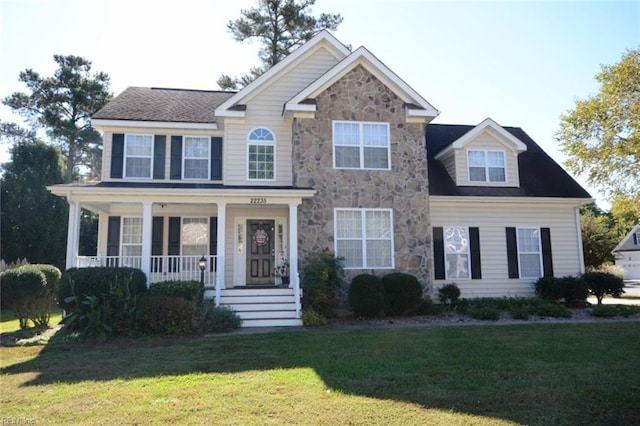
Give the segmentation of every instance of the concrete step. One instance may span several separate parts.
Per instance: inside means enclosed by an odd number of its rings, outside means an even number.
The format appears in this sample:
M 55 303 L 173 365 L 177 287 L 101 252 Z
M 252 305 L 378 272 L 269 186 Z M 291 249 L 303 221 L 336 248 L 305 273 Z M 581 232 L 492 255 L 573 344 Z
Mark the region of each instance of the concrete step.
M 271 319 L 251 319 L 243 320 L 242 327 L 274 327 L 297 326 L 302 326 L 302 319 L 287 319 L 289 318 L 281 319 Z
M 296 315 L 295 310 L 291 311 L 254 311 L 240 312 L 236 311 L 239 317 L 244 320 L 259 319 L 296 319 Z
M 246 303 L 248 304 L 241 303 L 243 304 L 226 305 L 232 307 L 237 312 L 264 311 L 284 311 L 295 310 L 295 303 Z

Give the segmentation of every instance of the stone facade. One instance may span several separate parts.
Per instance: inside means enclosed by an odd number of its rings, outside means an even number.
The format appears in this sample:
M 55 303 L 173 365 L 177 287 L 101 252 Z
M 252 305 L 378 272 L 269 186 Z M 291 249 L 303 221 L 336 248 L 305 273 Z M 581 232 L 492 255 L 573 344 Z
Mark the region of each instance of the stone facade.
M 334 251 L 334 208 L 393 208 L 395 271 L 410 273 L 418 278 L 426 295 L 431 286 L 431 238 L 429 218 L 427 165 L 423 123 L 406 123 L 405 102 L 360 64 L 316 98 L 317 111 L 314 118 L 296 118 L 293 124 L 293 171 L 294 187 L 314 187 L 317 193 L 313 199 L 304 200 L 299 213 L 299 245 L 300 259 L 304 260 L 309 254 L 327 248 Z M 390 124 L 391 170 L 355 170 L 333 169 L 332 124 L 333 120 L 384 122 Z M 372 270 L 347 270 L 349 278 Z M 375 275 L 382 275 L 392 270 L 375 270 Z

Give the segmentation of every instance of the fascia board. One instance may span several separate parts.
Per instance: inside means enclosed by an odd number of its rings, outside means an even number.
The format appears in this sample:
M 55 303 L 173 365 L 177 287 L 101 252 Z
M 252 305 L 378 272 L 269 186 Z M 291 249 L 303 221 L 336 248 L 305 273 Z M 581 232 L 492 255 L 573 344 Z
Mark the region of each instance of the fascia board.
M 217 130 L 218 128 L 216 123 L 203 123 L 181 122 L 141 121 L 125 120 L 91 119 L 91 126 L 101 131 L 108 127 L 127 127 L 150 128 L 177 129 L 208 130 Z
M 538 205 L 542 203 L 553 205 L 566 205 L 578 207 L 584 205 L 589 204 L 595 200 L 591 198 L 573 198 L 551 197 L 503 197 L 489 196 L 485 197 L 477 196 L 452 196 L 441 195 L 437 196 L 429 196 L 429 202 L 440 203 L 456 203 L 479 204 L 505 204 L 512 203 L 521 204 L 534 203 Z
M 634 226 L 630 232 L 626 234 L 626 235 L 612 251 L 612 253 L 616 252 L 626 244 L 628 240 L 630 240 L 633 234 L 639 231 L 640 231 L 640 224 L 637 224 L 639 225 Z
M 468 132 L 451 144 L 452 149 L 461 149 L 468 143 L 474 139 L 482 132 L 486 130 L 490 130 L 494 132 L 494 136 L 498 136 L 506 140 L 509 144 L 513 145 L 516 151 L 523 152 L 527 149 L 525 144 L 502 127 L 490 118 L 487 118 Z

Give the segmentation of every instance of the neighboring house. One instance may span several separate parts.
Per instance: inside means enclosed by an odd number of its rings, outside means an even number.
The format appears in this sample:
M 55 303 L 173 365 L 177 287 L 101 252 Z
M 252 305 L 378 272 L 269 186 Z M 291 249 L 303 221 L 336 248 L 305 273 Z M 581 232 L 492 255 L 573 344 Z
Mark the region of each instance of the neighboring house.
M 624 279 L 631 280 L 640 280 L 640 224 L 638 224 L 628 233 L 614 249 L 612 252 L 615 258 L 615 265 L 621 267 L 624 271 Z
M 244 326 L 301 325 L 299 267 L 308 255 L 328 248 L 344 258 L 349 278 L 361 272 L 387 273 L 396 270 L 416 275 L 428 296 L 442 283 L 457 282 L 464 297 L 532 294 L 531 282 L 544 274 L 569 275 L 583 270 L 578 208 L 591 197 L 519 128 L 503 128 L 489 119 L 475 127 L 428 124 L 439 112 L 364 47 L 351 52 L 328 32 L 323 31 L 238 93 L 132 87 L 125 90 L 92 117 L 92 125 L 104 134 L 102 180 L 95 183 L 50 186 L 52 193 L 67 197 L 70 205 L 67 266 L 128 265 L 142 268 L 151 283 L 171 279 L 200 279 L 199 261 L 205 261 L 204 279 L 207 296 L 240 312 Z M 99 213 L 98 252 L 96 256 L 77 256 L 81 207 Z M 274 271 L 286 259 L 290 264 L 288 277 L 275 276 Z

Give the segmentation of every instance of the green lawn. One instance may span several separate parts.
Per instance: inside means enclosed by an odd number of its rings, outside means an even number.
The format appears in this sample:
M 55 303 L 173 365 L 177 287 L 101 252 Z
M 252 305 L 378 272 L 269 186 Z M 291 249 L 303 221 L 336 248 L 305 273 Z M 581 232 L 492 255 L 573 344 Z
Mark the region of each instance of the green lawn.
M 309 329 L 261 334 L 238 334 L 197 338 L 118 340 L 99 345 L 77 344 L 0 348 L 2 383 L 0 406 L 2 417 L 37 423 L 76 424 L 168 424 L 392 424 L 396 425 L 437 424 L 623 425 L 640 424 L 640 321 L 584 324 L 539 324 L 367 329 Z
M 16 331 L 20 329 L 19 325 L 19 321 L 14 314 L 12 310 L 8 309 L 4 309 L 0 311 L 0 333 L 11 332 Z M 61 321 L 62 315 L 60 308 L 56 305 L 52 306 L 52 311 L 50 321 L 50 325 L 56 325 Z M 28 323 L 31 325 L 33 323 Z

